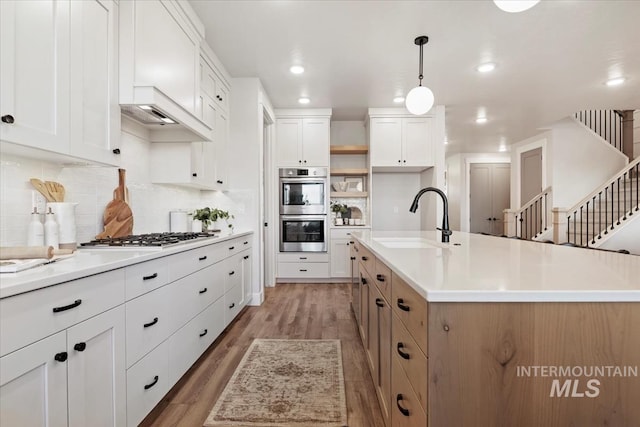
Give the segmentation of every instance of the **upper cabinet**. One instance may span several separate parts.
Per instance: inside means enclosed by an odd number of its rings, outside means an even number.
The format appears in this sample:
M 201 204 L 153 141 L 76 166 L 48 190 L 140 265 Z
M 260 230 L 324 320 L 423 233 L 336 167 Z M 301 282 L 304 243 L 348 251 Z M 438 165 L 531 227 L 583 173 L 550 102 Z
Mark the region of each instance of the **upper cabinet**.
M 369 109 L 370 164 L 374 170 L 420 171 L 435 165 L 436 115 L 414 116 L 402 109 Z
M 29 150 L 33 148 L 62 155 L 52 159 L 80 159 L 111 165 L 118 165 L 120 117 L 116 92 L 117 82 L 117 55 L 118 11 L 116 4 L 110 0 L 90 0 L 81 2 L 62 0 L 45 0 L 37 2 L 0 1 L 1 38 L 0 54 L 1 80 L 0 111 L 2 119 L 0 140 L 16 144 L 6 149 L 28 156 L 43 155 Z
M 200 53 L 204 38 L 204 27 L 187 2 L 172 0 L 132 0 L 120 2 L 120 91 L 119 95 L 123 113 L 128 115 L 151 130 L 150 137 L 153 142 L 200 141 L 212 140 L 212 128 L 202 120 L 200 98 Z
M 330 121 L 331 109 L 321 109 L 319 110 L 276 110 L 276 146 L 277 158 L 276 162 L 278 167 L 293 167 L 298 166 L 321 167 L 329 167 Z

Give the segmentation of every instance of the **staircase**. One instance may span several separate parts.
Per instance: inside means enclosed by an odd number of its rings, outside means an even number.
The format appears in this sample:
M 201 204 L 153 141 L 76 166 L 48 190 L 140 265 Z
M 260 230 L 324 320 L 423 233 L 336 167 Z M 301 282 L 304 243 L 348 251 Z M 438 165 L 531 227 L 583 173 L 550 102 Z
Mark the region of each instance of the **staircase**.
M 640 157 L 628 165 L 617 174 L 570 209 L 566 210 L 554 208 L 554 227 L 559 227 L 554 232 L 554 242 L 559 243 L 566 243 L 583 247 L 598 247 L 613 232 L 622 227 L 630 220 L 640 215 Z M 560 228 L 563 224 L 564 232 Z
M 534 240 L 542 237 L 551 227 L 551 213 L 552 187 L 548 187 L 525 204 L 520 208 L 515 210 L 509 209 L 504 209 L 504 235 L 510 237 L 515 237 L 519 239 Z

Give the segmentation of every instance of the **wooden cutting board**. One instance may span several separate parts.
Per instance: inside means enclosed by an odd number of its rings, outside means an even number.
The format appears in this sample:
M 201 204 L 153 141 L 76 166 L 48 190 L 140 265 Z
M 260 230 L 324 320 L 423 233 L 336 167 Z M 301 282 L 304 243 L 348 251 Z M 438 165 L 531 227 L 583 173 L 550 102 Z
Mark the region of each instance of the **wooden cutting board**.
M 131 210 L 125 199 L 126 190 L 125 189 L 125 175 L 126 171 L 123 169 L 119 169 L 119 185 L 114 191 L 114 198 L 106 207 L 103 218 L 104 222 L 104 231 L 95 237 L 99 239 L 110 237 L 123 237 L 132 234 L 133 226 L 133 215 Z

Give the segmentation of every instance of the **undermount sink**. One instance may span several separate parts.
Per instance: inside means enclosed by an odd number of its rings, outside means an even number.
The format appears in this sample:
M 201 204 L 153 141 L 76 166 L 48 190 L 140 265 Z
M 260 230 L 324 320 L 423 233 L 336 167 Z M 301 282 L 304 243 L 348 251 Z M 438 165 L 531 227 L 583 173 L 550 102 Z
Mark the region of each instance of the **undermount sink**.
M 436 248 L 441 246 L 434 242 L 420 237 L 408 237 L 404 238 L 400 237 L 379 237 L 377 238 L 373 238 L 373 240 L 388 248 Z

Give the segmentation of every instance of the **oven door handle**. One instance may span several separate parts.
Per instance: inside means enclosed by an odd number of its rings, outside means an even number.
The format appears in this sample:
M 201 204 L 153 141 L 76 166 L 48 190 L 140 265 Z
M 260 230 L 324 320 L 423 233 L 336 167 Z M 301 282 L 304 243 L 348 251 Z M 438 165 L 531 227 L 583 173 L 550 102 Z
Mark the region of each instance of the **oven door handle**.
M 315 177 L 313 178 L 280 178 L 280 183 L 283 184 L 319 184 L 326 185 L 327 183 L 327 178 L 319 178 Z
M 317 215 L 280 215 L 280 221 L 323 221 L 327 222 L 327 214 L 321 214 Z

